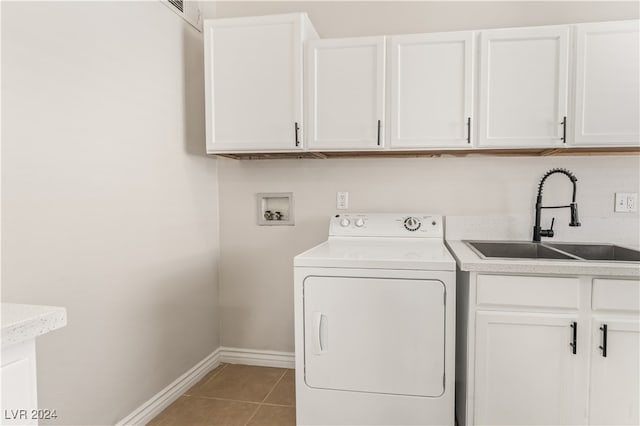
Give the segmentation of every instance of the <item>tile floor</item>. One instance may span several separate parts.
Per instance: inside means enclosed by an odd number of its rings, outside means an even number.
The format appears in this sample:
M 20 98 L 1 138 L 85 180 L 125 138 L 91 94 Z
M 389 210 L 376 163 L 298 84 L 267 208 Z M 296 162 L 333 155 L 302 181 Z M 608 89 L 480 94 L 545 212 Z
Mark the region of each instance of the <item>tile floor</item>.
M 229 425 L 295 425 L 295 370 L 288 369 L 229 364 L 221 364 L 174 402 L 148 424 L 152 426 Z

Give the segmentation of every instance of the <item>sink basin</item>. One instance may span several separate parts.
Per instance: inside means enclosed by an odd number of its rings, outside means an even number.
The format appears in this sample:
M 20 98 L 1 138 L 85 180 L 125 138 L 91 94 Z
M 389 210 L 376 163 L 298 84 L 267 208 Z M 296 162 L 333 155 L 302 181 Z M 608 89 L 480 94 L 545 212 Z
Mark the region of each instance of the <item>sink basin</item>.
M 464 241 L 477 255 L 483 258 L 533 259 L 548 259 L 585 261 L 618 262 L 640 262 L 640 251 L 635 250 L 610 244 L 566 243 L 538 243 L 522 241 Z
M 508 242 L 494 241 L 466 241 L 466 244 L 474 250 L 479 255 L 484 258 L 504 258 L 527 259 L 549 259 L 572 260 L 577 260 L 574 256 L 569 255 L 537 243 L 529 242 L 522 242 L 512 241 Z
M 587 260 L 606 261 L 623 261 L 640 262 L 640 251 L 626 248 L 610 244 L 581 244 L 559 243 L 544 243 L 546 246 L 551 247 Z

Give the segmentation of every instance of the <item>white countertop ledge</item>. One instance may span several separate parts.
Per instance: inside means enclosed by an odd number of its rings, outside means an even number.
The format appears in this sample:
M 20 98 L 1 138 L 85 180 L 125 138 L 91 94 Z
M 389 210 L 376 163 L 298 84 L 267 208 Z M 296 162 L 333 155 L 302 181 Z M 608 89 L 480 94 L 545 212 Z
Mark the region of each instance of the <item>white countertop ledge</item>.
M 446 240 L 447 244 L 457 263 L 459 269 L 463 271 L 478 272 L 510 273 L 527 274 L 587 275 L 618 277 L 640 278 L 640 267 L 637 263 L 613 262 L 579 261 L 529 259 L 482 259 L 462 241 L 456 240 Z
M 66 309 L 63 307 L 32 305 L 8 303 L 1 303 L 2 348 L 4 347 L 37 337 L 67 325 L 67 316 Z

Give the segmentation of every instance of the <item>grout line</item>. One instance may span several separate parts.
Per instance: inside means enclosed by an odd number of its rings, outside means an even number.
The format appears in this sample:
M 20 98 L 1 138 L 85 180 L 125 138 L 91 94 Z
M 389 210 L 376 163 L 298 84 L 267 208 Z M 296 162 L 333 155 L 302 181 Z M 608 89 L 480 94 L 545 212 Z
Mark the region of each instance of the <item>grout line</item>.
M 292 405 L 280 404 L 272 403 L 262 402 L 264 403 L 260 403 L 260 405 L 270 406 L 277 407 L 283 407 L 294 408 L 295 406 L 296 405 Z
M 249 424 L 251 421 L 256 415 L 261 406 L 260 404 L 257 404 L 257 406 L 253 413 L 252 414 L 247 420 L 244 424 L 245 426 Z
M 220 397 L 216 397 L 201 395 L 191 395 L 190 398 L 199 399 L 217 400 L 235 402 L 239 402 L 253 404 L 273 406 L 280 407 L 295 407 L 295 405 L 280 404 L 267 402 L 261 402 L 245 400 L 225 398 Z
M 262 401 L 263 404 L 266 400 L 271 394 L 282 380 L 284 377 L 286 373 L 286 369 L 285 369 L 280 377 L 276 382 L 272 388 L 265 397 Z
M 229 364 L 223 363 L 218 367 L 221 367 L 218 371 L 206 380 L 203 384 L 204 385 L 208 383 L 211 380 L 219 375 Z M 183 394 L 182 396 L 193 396 L 193 394 L 189 393 L 189 390 L 193 389 L 196 385 L 200 383 L 202 381 L 200 381 L 194 385 Z
M 258 401 L 254 401 L 235 399 L 219 397 L 215 396 L 197 395 L 193 395 L 190 397 L 195 398 L 205 399 L 212 400 L 217 400 L 235 402 L 247 403 L 260 405 L 262 403 Z
M 248 425 L 255 416 L 260 408 L 282 380 L 283 379 L 285 374 L 286 374 L 286 369 L 285 369 L 282 374 L 271 389 L 267 394 L 262 401 L 258 406 L 252 415 L 247 421 L 244 426 Z

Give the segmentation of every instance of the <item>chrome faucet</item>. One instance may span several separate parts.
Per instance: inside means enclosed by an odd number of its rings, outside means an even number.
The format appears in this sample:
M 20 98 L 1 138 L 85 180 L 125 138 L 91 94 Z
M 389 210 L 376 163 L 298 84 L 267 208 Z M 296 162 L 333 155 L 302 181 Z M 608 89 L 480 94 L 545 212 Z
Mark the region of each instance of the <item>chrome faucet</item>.
M 576 186 L 577 178 L 572 173 L 565 169 L 560 169 L 559 168 L 549 170 L 542 178 L 539 185 L 535 208 L 535 224 L 533 230 L 533 242 L 540 242 L 542 237 L 554 237 L 553 227 L 555 218 L 552 218 L 551 226 L 550 229 L 541 229 L 540 220 L 541 222 L 541 209 L 570 208 L 570 221 L 569 226 L 576 227 L 581 226 L 578 217 L 578 209 L 576 201 Z M 566 175 L 571 181 L 573 185 L 573 191 L 572 200 L 569 205 L 559 206 L 542 206 L 542 192 L 543 186 L 547 178 L 556 173 L 560 173 Z

